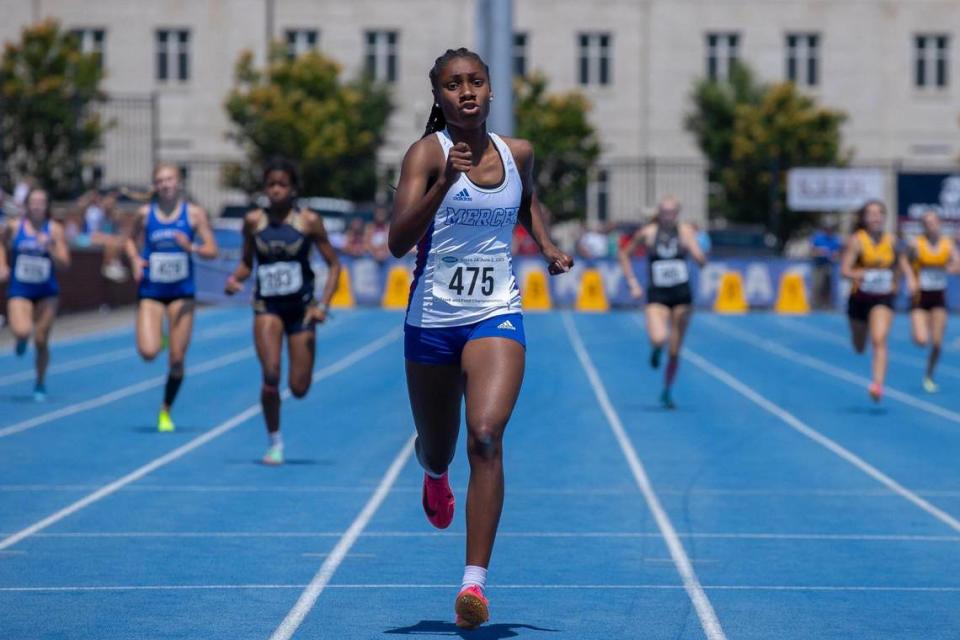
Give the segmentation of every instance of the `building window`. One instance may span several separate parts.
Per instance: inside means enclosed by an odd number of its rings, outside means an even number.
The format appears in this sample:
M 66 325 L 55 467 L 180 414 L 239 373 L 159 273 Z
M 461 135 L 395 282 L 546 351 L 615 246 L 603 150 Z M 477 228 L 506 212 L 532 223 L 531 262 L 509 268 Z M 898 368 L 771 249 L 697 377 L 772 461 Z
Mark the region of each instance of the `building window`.
M 707 33 L 706 38 L 706 67 L 707 77 L 712 80 L 729 80 L 731 70 L 739 58 L 740 34 L 728 32 L 726 33 Z
M 176 80 L 182 82 L 188 81 L 190 77 L 190 30 L 157 30 L 156 35 L 156 74 L 157 80 L 162 81 Z
M 788 80 L 800 86 L 815 87 L 819 85 L 819 72 L 820 38 L 819 34 L 811 33 L 791 33 L 786 35 L 786 74 Z
M 525 77 L 527 74 L 527 52 L 528 34 L 524 32 L 519 32 L 514 34 L 513 45 L 513 73 L 515 77 Z
M 580 33 L 579 37 L 579 81 L 581 85 L 609 85 L 612 81 L 612 73 L 611 50 L 612 36 L 608 33 Z
M 380 82 L 395 83 L 397 79 L 397 54 L 398 32 L 394 31 L 366 31 L 366 72 L 373 79 Z
M 915 87 L 920 88 L 947 88 L 948 82 L 949 36 L 944 34 L 920 34 L 915 36 L 914 44 L 915 52 Z
M 84 54 L 96 54 L 99 66 L 102 70 L 104 64 L 105 39 L 106 33 L 104 29 L 75 29 L 71 31 L 78 44 L 80 52 Z
M 317 50 L 318 34 L 317 30 L 301 29 L 290 29 L 285 32 L 285 37 L 287 48 L 287 54 L 290 59 L 294 59 L 306 53 Z
M 609 215 L 609 176 L 607 170 L 602 169 L 597 171 L 596 178 L 595 187 L 597 219 L 602 222 L 607 222 Z

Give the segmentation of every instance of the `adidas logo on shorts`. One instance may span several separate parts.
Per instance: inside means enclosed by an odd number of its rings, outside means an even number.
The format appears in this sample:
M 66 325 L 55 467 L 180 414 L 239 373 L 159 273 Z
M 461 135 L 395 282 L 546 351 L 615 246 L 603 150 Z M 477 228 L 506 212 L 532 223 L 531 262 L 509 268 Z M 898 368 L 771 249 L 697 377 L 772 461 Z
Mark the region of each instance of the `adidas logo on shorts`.
M 498 329 L 507 330 L 511 330 L 515 331 L 516 330 L 515 326 L 508 320 L 506 320 L 497 326 Z
M 454 195 L 453 198 L 454 201 L 472 201 L 472 199 L 468 192 L 467 188 L 463 188 L 463 189 Z

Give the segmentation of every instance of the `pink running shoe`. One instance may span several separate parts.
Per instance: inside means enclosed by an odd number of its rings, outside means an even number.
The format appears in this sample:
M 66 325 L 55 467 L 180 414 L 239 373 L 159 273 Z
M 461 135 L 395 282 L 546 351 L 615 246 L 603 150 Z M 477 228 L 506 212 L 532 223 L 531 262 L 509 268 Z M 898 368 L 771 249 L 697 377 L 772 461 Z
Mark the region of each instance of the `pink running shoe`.
M 471 629 L 478 627 L 489 619 L 489 603 L 478 586 L 469 586 L 459 593 L 455 603 L 456 619 L 455 623 L 458 628 Z
M 874 382 L 869 385 L 868 390 L 869 394 L 873 401 L 879 403 L 883 396 L 883 386 L 876 382 Z
M 433 526 L 439 529 L 446 529 L 451 523 L 454 515 L 455 499 L 448 481 L 448 475 L 446 471 L 439 479 L 430 478 L 425 472 L 422 495 L 422 505 L 428 520 Z

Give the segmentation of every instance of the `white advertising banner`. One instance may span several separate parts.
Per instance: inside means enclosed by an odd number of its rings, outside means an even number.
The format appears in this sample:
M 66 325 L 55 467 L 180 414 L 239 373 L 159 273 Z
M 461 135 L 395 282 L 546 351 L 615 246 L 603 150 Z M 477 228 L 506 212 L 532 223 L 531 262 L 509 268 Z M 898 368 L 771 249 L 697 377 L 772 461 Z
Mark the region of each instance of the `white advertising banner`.
M 856 209 L 869 199 L 885 199 L 885 180 L 884 171 L 877 169 L 816 168 L 795 168 L 788 171 L 788 207 L 793 211 L 846 211 Z

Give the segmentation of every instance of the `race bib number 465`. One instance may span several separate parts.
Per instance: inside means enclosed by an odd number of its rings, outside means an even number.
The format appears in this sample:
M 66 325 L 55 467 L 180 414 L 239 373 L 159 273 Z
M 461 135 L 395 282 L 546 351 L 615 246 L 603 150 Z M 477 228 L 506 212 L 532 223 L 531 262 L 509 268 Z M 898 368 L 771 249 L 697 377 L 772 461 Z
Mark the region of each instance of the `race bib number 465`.
M 688 270 L 686 262 L 681 259 L 670 259 L 666 260 L 658 260 L 651 263 L 652 277 L 653 286 L 658 287 L 674 287 L 688 282 L 689 278 Z
M 503 255 L 483 255 L 457 256 L 445 255 L 438 258 L 433 280 L 433 296 L 441 302 L 458 307 L 481 307 L 502 305 L 509 301 L 512 272 L 508 256 Z
M 45 282 L 50 278 L 52 267 L 51 260 L 43 256 L 34 256 L 22 254 L 17 256 L 14 270 L 16 279 L 22 283 L 33 284 L 37 284 Z
M 181 281 L 187 279 L 189 272 L 189 258 L 187 254 L 183 253 L 164 253 L 156 252 L 150 254 L 149 265 L 149 277 L 152 282 L 159 283 L 172 283 Z
M 259 265 L 257 271 L 260 297 L 273 297 L 291 295 L 299 292 L 303 284 L 302 268 L 299 262 L 279 262 L 271 264 Z

